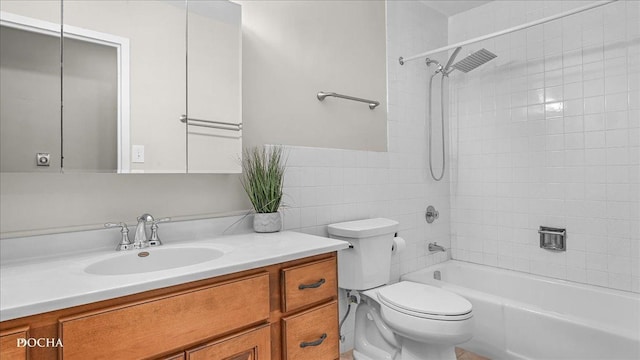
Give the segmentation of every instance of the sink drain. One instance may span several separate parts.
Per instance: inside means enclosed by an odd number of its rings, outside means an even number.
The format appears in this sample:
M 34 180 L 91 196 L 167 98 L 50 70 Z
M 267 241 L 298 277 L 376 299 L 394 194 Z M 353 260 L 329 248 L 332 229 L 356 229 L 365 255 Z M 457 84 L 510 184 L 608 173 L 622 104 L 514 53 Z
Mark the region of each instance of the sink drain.
M 140 252 L 137 254 L 139 258 L 140 257 L 146 257 L 150 255 L 150 253 L 145 251 L 144 252 Z

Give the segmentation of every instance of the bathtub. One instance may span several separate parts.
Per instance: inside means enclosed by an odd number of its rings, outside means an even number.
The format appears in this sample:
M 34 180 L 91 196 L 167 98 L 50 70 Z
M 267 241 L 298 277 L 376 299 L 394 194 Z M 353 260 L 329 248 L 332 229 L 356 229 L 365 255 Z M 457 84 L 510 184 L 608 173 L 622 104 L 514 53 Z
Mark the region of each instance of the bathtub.
M 402 276 L 402 280 L 412 281 L 438 286 L 463 296 L 472 303 L 476 326 L 473 339 L 460 347 L 494 359 L 596 359 L 600 360 L 627 359 L 640 359 L 640 294 L 609 289 L 458 261 L 451 260 Z M 441 280 L 434 279 L 434 271 L 440 271 Z

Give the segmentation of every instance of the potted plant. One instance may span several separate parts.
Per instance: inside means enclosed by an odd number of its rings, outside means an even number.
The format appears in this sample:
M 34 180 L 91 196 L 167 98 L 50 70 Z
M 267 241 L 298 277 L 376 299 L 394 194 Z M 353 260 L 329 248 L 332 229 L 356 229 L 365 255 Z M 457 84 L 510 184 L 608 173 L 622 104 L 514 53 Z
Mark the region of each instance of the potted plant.
M 285 168 L 283 156 L 283 150 L 281 146 L 272 146 L 268 147 L 257 147 L 250 149 L 245 149 L 242 164 L 243 174 L 241 180 L 242 185 L 247 194 L 255 212 L 253 226 L 254 224 L 254 231 L 262 233 L 280 231 L 282 227 L 281 215 L 278 211 L 283 195 L 283 183 Z

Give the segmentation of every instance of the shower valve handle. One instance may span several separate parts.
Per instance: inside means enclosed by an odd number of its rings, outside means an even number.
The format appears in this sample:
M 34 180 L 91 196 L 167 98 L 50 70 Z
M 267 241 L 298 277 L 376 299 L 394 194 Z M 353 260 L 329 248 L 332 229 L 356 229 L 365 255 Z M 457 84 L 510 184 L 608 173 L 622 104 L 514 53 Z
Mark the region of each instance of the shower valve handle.
M 427 208 L 425 216 L 426 220 L 428 223 L 432 223 L 434 220 L 439 218 L 439 212 L 431 205 L 427 207 Z

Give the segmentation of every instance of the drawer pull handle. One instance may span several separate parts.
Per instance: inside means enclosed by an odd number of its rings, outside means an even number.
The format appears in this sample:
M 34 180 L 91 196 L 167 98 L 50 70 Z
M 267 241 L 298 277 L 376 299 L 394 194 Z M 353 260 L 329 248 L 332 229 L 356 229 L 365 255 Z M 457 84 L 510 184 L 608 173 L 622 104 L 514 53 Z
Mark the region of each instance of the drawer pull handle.
M 311 284 L 302 284 L 298 286 L 299 290 L 303 290 L 309 288 L 317 288 L 324 284 L 326 282 L 324 278 L 321 278 L 318 282 Z
M 319 339 L 311 342 L 302 342 L 300 343 L 300 347 L 303 348 L 310 346 L 320 346 L 327 337 L 327 333 L 323 333 Z

